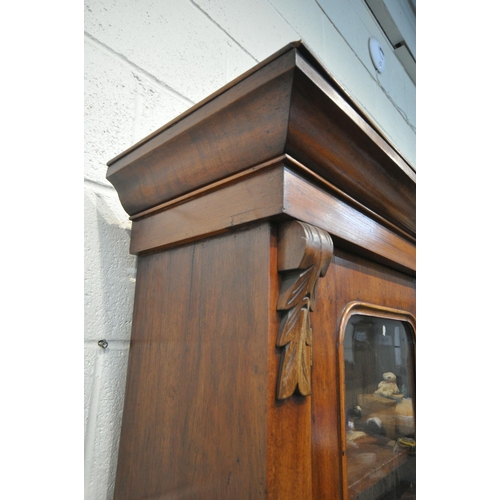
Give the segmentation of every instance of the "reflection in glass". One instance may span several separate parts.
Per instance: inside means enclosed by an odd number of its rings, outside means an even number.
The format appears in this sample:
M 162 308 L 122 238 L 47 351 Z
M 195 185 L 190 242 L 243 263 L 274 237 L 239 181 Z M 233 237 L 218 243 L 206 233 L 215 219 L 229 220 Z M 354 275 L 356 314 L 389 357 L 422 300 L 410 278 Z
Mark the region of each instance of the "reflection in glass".
M 346 443 L 349 496 L 358 500 L 415 499 L 415 456 L 416 450 L 414 400 L 415 383 L 414 376 L 413 331 L 408 323 L 394 320 L 362 315 L 353 315 L 347 325 L 344 338 L 344 354 Z

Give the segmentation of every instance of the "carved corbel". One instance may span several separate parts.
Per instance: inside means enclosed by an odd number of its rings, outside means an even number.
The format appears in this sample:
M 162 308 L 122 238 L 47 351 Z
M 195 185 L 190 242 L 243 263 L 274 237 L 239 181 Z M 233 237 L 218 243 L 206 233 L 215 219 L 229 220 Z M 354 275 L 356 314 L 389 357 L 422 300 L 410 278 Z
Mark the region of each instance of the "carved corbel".
M 281 225 L 279 230 L 278 249 L 278 270 L 282 278 L 277 310 L 285 312 L 281 322 L 276 346 L 282 347 L 277 389 L 277 399 L 284 399 L 292 395 L 297 388 L 300 394 L 304 396 L 311 394 L 312 332 L 309 313 L 314 310 L 316 285 L 319 278 L 325 276 L 333 255 L 333 241 L 328 233 L 314 226 L 294 220 Z

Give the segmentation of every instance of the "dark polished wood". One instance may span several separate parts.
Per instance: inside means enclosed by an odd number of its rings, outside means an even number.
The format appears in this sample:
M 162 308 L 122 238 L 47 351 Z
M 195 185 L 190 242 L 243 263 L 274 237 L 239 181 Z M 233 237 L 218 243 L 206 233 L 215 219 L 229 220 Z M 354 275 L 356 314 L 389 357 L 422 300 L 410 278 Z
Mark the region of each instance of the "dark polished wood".
M 242 225 L 264 219 L 283 220 L 284 216 L 295 218 L 321 228 L 332 234 L 337 243 L 348 248 L 355 248 L 362 254 L 369 256 L 394 268 L 414 272 L 416 264 L 416 246 L 412 238 L 393 231 L 380 217 L 366 215 L 355 205 L 328 189 L 328 184 L 323 183 L 323 188 L 296 172 L 297 166 L 286 159 L 280 158 L 241 174 L 225 183 L 219 182 L 191 197 L 183 197 L 178 203 L 174 202 L 134 220 L 131 239 L 131 252 L 135 254 L 159 249 L 232 230 Z
M 342 435 L 343 430 L 342 407 L 341 365 L 339 361 L 339 342 L 341 338 L 341 323 L 346 306 L 356 301 L 404 311 L 414 316 L 416 295 L 415 279 L 409 276 L 347 252 L 336 249 L 332 262 L 325 277 L 317 282 L 317 309 L 322 314 L 312 314 L 311 320 L 314 331 L 313 381 L 311 394 L 312 406 L 313 479 L 315 499 L 348 498 L 346 463 L 342 460 L 345 455 L 345 442 Z
M 287 154 L 307 166 L 354 198 L 410 234 L 415 235 L 415 172 L 352 103 L 336 81 L 302 44 L 292 44 L 226 87 L 169 124 L 109 162 L 107 178 L 116 187 L 125 210 L 132 215 L 281 155 Z
M 222 183 L 212 190 L 205 191 L 200 195 L 171 206 L 159 212 L 134 220 L 131 238 L 131 252 L 137 254 L 147 251 L 156 250 L 235 229 L 245 224 L 283 214 L 283 203 L 281 194 L 283 190 L 283 173 L 282 168 L 250 170 L 249 175 L 240 177 L 236 182 Z
M 315 171 L 324 178 L 335 182 L 338 187 L 373 210 L 411 233 L 415 234 L 415 174 L 394 149 L 390 148 L 387 143 L 342 97 L 317 71 L 298 54 L 293 91 L 291 98 L 289 129 L 286 153 Z
M 278 270 L 281 274 L 281 286 L 277 309 L 284 312 L 278 336 L 277 347 L 283 347 L 281 359 L 277 392 L 277 399 L 286 399 L 296 391 L 305 397 L 311 393 L 311 374 L 313 335 L 309 314 L 314 310 L 317 280 L 325 275 L 333 254 L 333 243 L 329 234 L 319 228 L 297 221 L 280 224 L 278 251 Z
M 131 343 L 114 500 L 177 499 L 344 500 L 370 486 L 378 475 L 390 472 L 404 457 L 389 461 L 348 487 L 342 334 L 347 314 L 356 307 L 375 308 L 414 322 L 416 255 L 414 171 L 335 80 L 301 43 L 294 42 L 109 162 L 108 175 L 132 221 L 130 252 L 137 255 L 137 277 Z
M 276 310 L 269 307 L 277 301 L 277 277 L 270 269 L 276 266 L 276 252 L 271 252 L 273 235 L 267 223 L 248 229 L 139 258 L 133 328 L 115 498 L 122 500 L 144 498 L 243 498 L 266 498 L 266 490 L 276 490 L 274 498 L 291 498 L 286 495 L 298 490 L 303 498 L 311 498 L 311 470 L 303 464 L 310 453 L 310 404 L 297 397 L 283 404 L 276 401 L 275 394 L 279 355 L 274 347 L 278 324 Z M 290 473 L 295 477 L 290 484 Z

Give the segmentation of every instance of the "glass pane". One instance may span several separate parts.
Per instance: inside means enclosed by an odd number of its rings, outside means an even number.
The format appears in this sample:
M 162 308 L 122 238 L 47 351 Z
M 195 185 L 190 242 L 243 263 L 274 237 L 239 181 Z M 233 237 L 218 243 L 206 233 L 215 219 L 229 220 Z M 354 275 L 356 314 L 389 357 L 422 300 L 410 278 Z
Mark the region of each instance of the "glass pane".
M 353 315 L 348 322 L 344 338 L 346 433 L 349 498 L 368 500 L 410 499 L 415 498 L 415 471 L 416 453 L 414 400 L 415 382 L 414 378 L 413 331 L 408 323 L 399 321 L 362 315 Z

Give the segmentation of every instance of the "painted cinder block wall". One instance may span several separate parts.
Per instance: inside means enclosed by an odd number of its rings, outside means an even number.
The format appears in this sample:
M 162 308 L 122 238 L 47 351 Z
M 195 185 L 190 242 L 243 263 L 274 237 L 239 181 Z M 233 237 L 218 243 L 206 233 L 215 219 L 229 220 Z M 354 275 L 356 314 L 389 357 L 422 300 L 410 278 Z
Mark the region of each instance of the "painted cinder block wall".
M 85 130 L 84 190 L 85 194 L 85 387 L 84 393 L 85 429 L 85 500 L 110 500 L 113 495 L 130 335 L 136 268 L 135 257 L 129 255 L 130 223 L 111 184 L 106 179 L 106 162 L 291 41 L 302 39 L 319 58 L 413 166 L 415 166 L 415 85 L 393 53 L 381 29 L 363 0 L 179 0 L 85 0 Z M 368 51 L 368 38 L 374 35 L 382 45 L 386 56 L 386 70 L 377 76 Z M 97 344 L 106 339 L 108 346 L 104 349 Z

